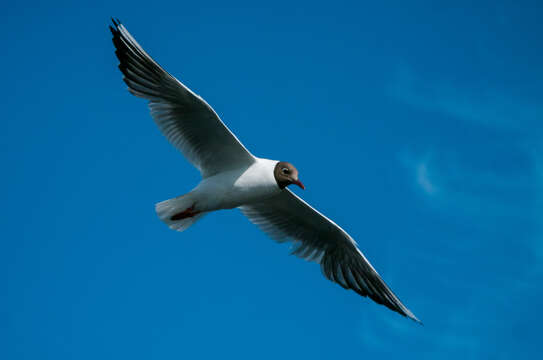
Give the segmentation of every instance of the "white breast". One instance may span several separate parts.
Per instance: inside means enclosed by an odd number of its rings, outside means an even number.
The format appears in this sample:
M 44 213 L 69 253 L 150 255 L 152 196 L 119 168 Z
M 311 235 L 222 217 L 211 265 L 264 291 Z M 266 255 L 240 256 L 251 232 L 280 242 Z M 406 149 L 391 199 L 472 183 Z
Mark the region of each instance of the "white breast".
M 277 184 L 274 175 L 274 168 L 278 161 L 258 158 L 256 162 L 248 168 L 220 173 L 214 176 L 205 179 L 191 192 L 196 201 L 196 209 L 200 211 L 209 211 L 234 208 L 243 205 L 262 200 L 281 191 Z

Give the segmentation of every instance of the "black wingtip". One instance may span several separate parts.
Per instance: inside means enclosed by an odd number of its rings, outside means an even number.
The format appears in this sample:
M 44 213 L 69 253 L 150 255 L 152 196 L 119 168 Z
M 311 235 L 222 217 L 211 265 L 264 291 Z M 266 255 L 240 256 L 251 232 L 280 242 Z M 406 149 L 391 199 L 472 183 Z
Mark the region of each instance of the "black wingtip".
M 113 16 L 111 19 L 113 23 L 116 28 L 120 25 L 121 25 L 121 21 L 117 18 L 113 18 Z
M 422 326 L 424 326 L 423 322 L 421 321 L 416 317 L 412 314 L 408 315 L 409 314 L 404 315 L 406 316 L 410 319 L 419 324 Z
M 113 24 L 113 26 L 110 25 L 109 28 L 114 37 L 119 35 L 118 34 L 120 33 L 119 26 L 121 25 L 121 21 L 118 18 L 116 19 L 112 17 L 111 20 Z

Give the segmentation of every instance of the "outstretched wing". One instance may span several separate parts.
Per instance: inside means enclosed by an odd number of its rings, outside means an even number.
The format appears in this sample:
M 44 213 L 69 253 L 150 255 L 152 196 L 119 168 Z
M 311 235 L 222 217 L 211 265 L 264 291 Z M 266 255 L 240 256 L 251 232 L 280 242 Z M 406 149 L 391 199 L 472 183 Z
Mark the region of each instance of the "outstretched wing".
M 120 62 L 119 68 L 124 75 L 123 79 L 128 86 L 128 90 L 133 94 L 148 100 L 152 116 L 161 131 L 172 144 L 178 148 L 189 161 L 200 170 L 203 177 L 207 177 L 223 171 L 251 165 L 255 160 L 254 156 L 248 151 L 220 119 L 213 109 L 200 97 L 167 72 L 147 54 L 120 22 L 113 20 L 114 27 L 110 27 L 113 37 L 113 42 L 116 48 L 116 54 Z
M 367 296 L 376 302 L 416 321 L 420 322 L 414 315 L 399 299 L 391 290 L 358 248 L 356 242 L 341 228 L 309 205 L 286 188 L 280 194 L 261 202 L 241 207 L 242 212 L 255 224 L 277 241 L 291 240 L 295 243 L 294 254 L 300 257 L 320 263 L 323 274 L 329 279 L 337 283 L 346 289 L 351 289 L 363 296 Z

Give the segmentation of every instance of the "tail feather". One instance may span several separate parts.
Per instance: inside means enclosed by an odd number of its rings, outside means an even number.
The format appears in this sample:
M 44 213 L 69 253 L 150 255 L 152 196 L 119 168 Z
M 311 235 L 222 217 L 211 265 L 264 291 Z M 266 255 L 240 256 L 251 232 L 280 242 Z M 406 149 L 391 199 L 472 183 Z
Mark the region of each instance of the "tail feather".
M 192 217 L 189 217 L 178 220 L 172 220 L 173 216 L 193 206 L 194 202 L 189 193 L 172 199 L 166 200 L 156 204 L 155 207 L 158 217 L 172 229 L 178 231 L 183 231 L 185 230 L 205 215 L 205 213 L 200 213 Z

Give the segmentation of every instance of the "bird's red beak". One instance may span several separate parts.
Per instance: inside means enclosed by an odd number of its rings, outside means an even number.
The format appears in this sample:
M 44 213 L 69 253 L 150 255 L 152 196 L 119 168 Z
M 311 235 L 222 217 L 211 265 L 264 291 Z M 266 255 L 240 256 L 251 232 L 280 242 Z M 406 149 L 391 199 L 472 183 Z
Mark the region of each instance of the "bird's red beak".
M 305 187 L 301 181 L 297 180 L 296 180 L 292 182 L 301 188 L 301 189 L 305 190 Z

